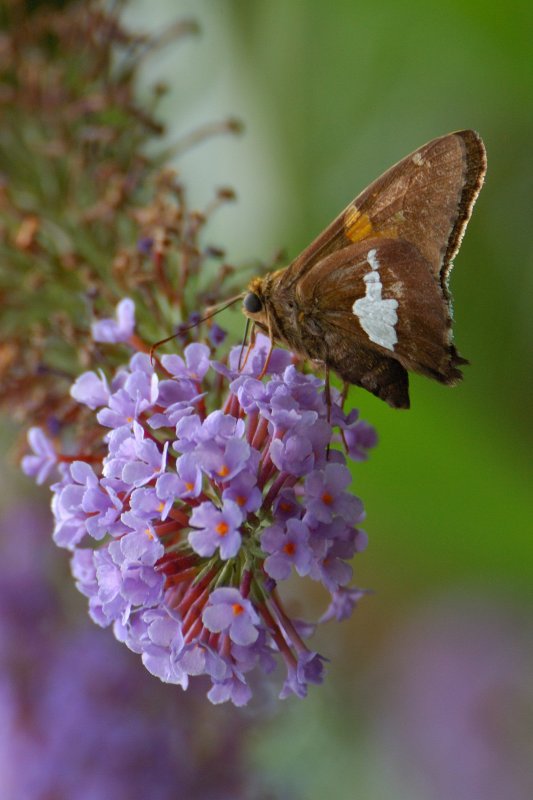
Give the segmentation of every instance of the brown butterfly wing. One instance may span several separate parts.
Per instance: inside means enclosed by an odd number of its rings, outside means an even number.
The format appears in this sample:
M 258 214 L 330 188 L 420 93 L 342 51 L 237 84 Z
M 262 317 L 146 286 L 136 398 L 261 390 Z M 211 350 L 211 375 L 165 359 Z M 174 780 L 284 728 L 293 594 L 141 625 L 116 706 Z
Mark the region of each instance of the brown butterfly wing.
M 457 367 L 463 362 L 452 344 L 450 300 L 446 280 L 484 177 L 486 166 L 485 149 L 478 134 L 467 129 L 435 139 L 397 163 L 360 194 L 298 258 L 285 269 L 251 282 L 249 292 L 257 293 L 263 306 L 261 314 L 247 314 L 276 339 L 310 358 L 322 360 L 348 382 L 362 386 L 396 407 L 409 407 L 407 370 L 416 371 L 450 385 L 462 377 Z
M 284 272 L 282 282 L 284 288 L 289 288 L 319 261 L 329 254 L 366 239 L 378 237 L 402 239 L 415 245 L 427 261 L 431 271 L 439 280 L 447 299 L 447 277 L 452 265 L 452 260 L 458 249 L 474 203 L 482 185 L 486 169 L 486 158 L 484 145 L 478 134 L 470 129 L 449 134 L 431 141 L 400 161 L 364 190 Z
M 396 407 L 409 407 L 407 370 L 415 371 L 447 384 L 456 383 L 462 376 L 456 365 L 463 363 L 451 342 L 451 331 L 448 320 L 448 308 L 440 281 L 432 272 L 429 262 L 416 247 L 408 241 L 377 237 L 347 247 L 322 259 L 300 278 L 295 290 L 295 296 L 299 311 L 301 337 L 309 357 L 322 359 L 346 381 L 362 386 Z

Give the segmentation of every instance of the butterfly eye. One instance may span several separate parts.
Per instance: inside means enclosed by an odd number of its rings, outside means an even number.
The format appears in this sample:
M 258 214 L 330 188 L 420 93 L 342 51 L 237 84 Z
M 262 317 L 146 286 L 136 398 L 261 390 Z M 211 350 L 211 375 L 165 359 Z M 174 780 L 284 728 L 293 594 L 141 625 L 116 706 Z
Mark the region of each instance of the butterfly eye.
M 243 303 L 245 310 L 250 313 L 256 313 L 262 310 L 263 305 L 261 300 L 257 294 L 250 292 L 245 296 Z

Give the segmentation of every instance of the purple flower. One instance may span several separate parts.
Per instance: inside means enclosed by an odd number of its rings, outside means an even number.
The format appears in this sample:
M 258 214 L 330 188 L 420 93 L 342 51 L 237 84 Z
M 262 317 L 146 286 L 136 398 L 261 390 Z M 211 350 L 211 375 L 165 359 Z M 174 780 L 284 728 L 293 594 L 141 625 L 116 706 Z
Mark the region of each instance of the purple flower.
M 208 698 L 213 704 L 217 705 L 224 702 L 230 701 L 237 707 L 242 707 L 248 703 L 252 695 L 250 688 L 242 677 L 234 675 L 232 677 L 222 682 L 214 682 L 208 694 Z
M 316 470 L 306 476 L 305 483 L 305 497 L 306 517 L 321 522 L 330 523 L 335 515 L 345 516 L 349 517 L 352 511 L 350 500 L 351 496 L 343 491 L 351 484 L 351 476 L 348 469 L 340 463 L 328 463 L 323 470 Z
M 283 687 L 280 693 L 280 698 L 283 699 L 292 694 L 302 698 L 307 695 L 307 687 L 308 683 L 320 684 L 323 680 L 323 659 L 319 654 L 305 650 L 300 653 L 296 663 L 289 666 L 287 677 Z
M 197 382 L 202 380 L 210 367 L 210 351 L 207 346 L 199 343 L 192 343 L 185 347 L 184 351 L 185 359 L 177 355 L 163 355 L 162 360 L 163 366 L 169 373 L 178 378 L 185 378 Z
M 314 455 L 311 443 L 308 439 L 301 435 L 294 435 L 281 439 L 277 439 L 272 442 L 270 453 L 270 458 L 280 472 L 285 472 L 298 477 L 305 476 L 314 466 Z
M 260 375 L 271 347 L 270 339 L 263 334 L 257 334 L 254 345 L 250 350 L 246 363 L 242 371 L 249 374 L 256 375 Z M 267 374 L 281 373 L 291 362 L 291 354 L 284 350 L 276 349 L 271 354 Z M 240 346 L 232 348 L 230 353 L 229 360 L 230 369 L 236 374 L 239 372 L 238 367 L 241 350 Z
M 120 595 L 129 603 L 135 606 L 145 605 L 150 606 L 154 605 L 161 599 L 163 588 L 163 577 L 154 571 L 153 567 L 164 552 L 163 545 L 158 541 L 150 530 L 142 530 L 140 527 L 134 531 L 125 535 L 120 539 L 110 543 L 108 551 L 114 563 L 120 569 Z
M 127 619 L 131 611 L 131 603 L 123 591 L 123 575 L 119 565 L 115 561 L 109 549 L 101 549 L 94 552 L 94 560 L 96 584 L 95 603 L 99 606 L 98 610 L 103 616 L 108 625 L 113 619 Z
M 194 643 L 184 645 L 180 651 L 177 659 L 180 667 L 188 676 L 207 675 L 215 681 L 220 681 L 224 679 L 228 671 L 227 663 L 217 652 L 202 642 L 195 641 Z
M 355 424 L 348 426 L 344 428 L 344 439 L 349 457 L 355 461 L 365 461 L 368 457 L 368 451 L 376 446 L 378 439 L 376 431 L 373 426 L 362 420 L 358 420 Z
M 167 427 L 175 427 L 182 418 L 195 413 L 195 405 L 203 399 L 204 395 L 200 393 L 194 383 L 188 379 L 172 380 L 160 381 L 158 387 L 157 405 L 164 410 L 153 413 L 150 417 L 149 424 L 152 429 L 157 429 Z
M 96 489 L 99 480 L 89 465 L 80 461 L 76 461 L 65 472 L 63 480 L 53 487 L 55 492 L 52 503 L 52 509 L 55 519 L 55 524 L 53 536 L 54 540 L 59 546 L 72 549 L 81 542 L 87 532 L 86 523 L 89 515 L 84 508 L 84 499 L 88 491 Z
M 96 540 L 100 540 L 106 535 L 116 536 L 124 532 L 124 527 L 120 521 L 120 515 L 123 509 L 123 503 L 114 487 L 113 482 L 105 479 L 95 482 L 91 479 L 88 484 L 82 500 L 82 507 L 87 516 L 85 523 L 87 532 Z
M 261 545 L 263 550 L 270 554 L 265 560 L 264 567 L 268 575 L 276 580 L 282 580 L 289 577 L 293 565 L 300 576 L 309 574 L 313 558 L 313 554 L 309 545 L 309 529 L 302 521 L 293 518 L 288 520 L 284 529 L 278 524 L 264 530 L 261 537 Z
M 238 645 L 251 645 L 257 640 L 258 636 L 257 626 L 259 622 L 259 618 L 250 601 L 244 598 L 238 590 L 233 588 L 218 588 L 210 595 L 209 602 L 202 614 L 202 619 L 207 629 L 214 633 L 228 632 L 231 641 Z
M 121 480 L 127 485 L 138 487 L 143 486 L 165 470 L 168 442 L 160 449 L 155 441 L 145 436 L 142 426 L 134 421 L 133 425 L 134 443 L 134 457 L 125 463 L 121 472 Z
M 313 424 L 294 425 L 290 432 L 282 438 L 273 439 L 270 451 L 271 460 L 279 470 L 298 477 L 306 476 L 311 470 L 325 461 L 325 449 L 331 437 L 331 429 L 326 420 L 317 419 Z
M 152 252 L 154 241 L 153 237 L 144 236 L 137 240 L 137 248 L 140 253 L 148 257 Z
M 156 496 L 164 503 L 161 512 L 161 518 L 165 520 L 175 501 L 196 497 L 201 493 L 203 477 L 195 454 L 185 453 L 176 460 L 176 472 L 166 472 L 159 476 L 156 483 Z
M 73 552 L 71 559 L 71 570 L 76 582 L 78 590 L 87 597 L 92 597 L 97 591 L 96 575 L 94 561 L 94 551 L 87 548 L 83 549 L 79 548 Z
M 52 470 L 58 462 L 58 456 L 52 443 L 40 428 L 36 427 L 32 427 L 28 432 L 28 442 L 34 454 L 23 457 L 21 464 L 23 472 L 30 477 L 35 477 L 36 482 L 40 485 L 45 482 Z
M 350 617 L 359 600 L 369 592 L 355 587 L 339 587 L 332 595 L 332 600 L 328 608 L 319 621 L 324 622 L 334 619 L 341 621 Z
M 214 323 L 209 327 L 208 333 L 209 339 L 213 347 L 217 347 L 224 342 L 227 335 L 226 331 L 221 328 L 218 324 Z
M 118 374 L 117 379 L 112 385 L 112 391 L 107 406 L 98 411 L 97 420 L 101 425 L 112 428 L 118 428 L 122 426 L 131 426 L 132 422 L 155 404 L 158 398 L 158 377 L 154 372 L 147 355 L 138 353 L 130 361 L 131 371 Z
M 329 547 L 324 557 L 318 560 L 316 571 L 321 581 L 332 594 L 337 591 L 339 587 L 344 586 L 351 580 L 353 574 L 353 570 L 351 566 L 345 559 L 348 557 L 347 550 L 343 545 L 345 543 L 333 542 Z
M 226 482 L 230 481 L 244 469 L 250 456 L 250 447 L 247 442 L 239 438 L 233 438 L 226 441 L 223 447 L 218 447 L 206 444 L 201 447 L 197 450 L 197 454 L 198 462 L 202 468 L 212 479 L 222 482 Z
M 126 298 L 119 302 L 116 308 L 116 319 L 108 318 L 92 323 L 91 330 L 93 340 L 97 342 L 110 343 L 116 343 L 128 341 L 133 334 L 135 326 L 135 306 L 133 300 Z
M 134 489 L 129 496 L 129 505 L 131 513 L 138 519 L 142 519 L 149 522 L 161 515 L 162 519 L 162 503 L 156 492 L 155 487 L 151 486 Z
M 260 508 L 262 501 L 262 494 L 260 490 L 257 486 L 257 477 L 253 472 L 241 471 L 228 483 L 225 486 L 222 496 L 223 501 L 228 500 L 234 501 L 241 509 L 245 513 L 255 512 Z
M 110 393 L 106 378 L 102 373 L 99 377 L 94 371 L 88 371 L 79 376 L 71 387 L 70 392 L 71 397 L 78 402 L 88 406 L 92 410 L 106 405 L 109 401 Z
M 233 558 L 239 550 L 241 545 L 241 535 L 239 529 L 244 517 L 238 505 L 228 499 L 220 510 L 211 501 L 205 502 L 194 508 L 190 518 L 191 526 L 200 529 L 189 533 L 188 540 L 194 551 L 202 556 L 212 556 L 218 548 L 222 560 Z
M 290 488 L 284 488 L 278 493 L 273 506 L 275 521 L 283 522 L 291 518 L 299 518 L 302 513 L 303 509 L 296 496 L 294 489 Z

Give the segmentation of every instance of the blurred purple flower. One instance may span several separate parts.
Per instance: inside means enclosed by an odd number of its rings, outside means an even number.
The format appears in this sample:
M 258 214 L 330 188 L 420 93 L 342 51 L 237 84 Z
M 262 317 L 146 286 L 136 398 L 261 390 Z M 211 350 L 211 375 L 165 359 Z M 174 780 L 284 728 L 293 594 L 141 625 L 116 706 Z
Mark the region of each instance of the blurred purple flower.
M 91 327 L 92 339 L 97 342 L 108 343 L 114 343 L 125 342 L 129 340 L 133 334 L 135 326 L 135 308 L 134 303 L 130 298 L 125 298 L 118 303 L 116 310 L 116 319 L 109 318 L 94 322 Z
M 41 484 L 45 482 L 56 465 L 58 461 L 58 456 L 52 443 L 40 428 L 36 427 L 32 427 L 28 432 L 28 442 L 34 454 L 24 456 L 21 463 L 23 472 L 30 477 L 34 477 L 37 484 Z
M 45 800 L 94 800 L 102 798 L 117 800 L 175 800 L 176 796 L 196 800 L 232 800 L 237 797 L 257 796 L 243 755 L 249 724 L 231 714 L 232 709 L 218 710 L 215 720 L 199 693 L 176 694 L 173 688 L 152 680 L 137 660 L 106 633 L 86 624 L 86 617 L 76 613 L 70 596 L 68 610 L 62 607 L 67 592 L 57 571 L 58 563 L 49 547 L 46 510 L 23 506 L 0 518 L 0 555 L 9 559 L 10 571 L 0 584 L 0 796 L 4 800 Z M 153 640 L 166 643 L 162 621 L 152 620 Z M 175 623 L 167 616 L 169 634 L 175 635 Z M 10 532 L 17 527 L 16 547 Z
M 103 374 L 98 376 L 95 372 L 89 371 L 78 377 L 72 386 L 70 392 L 71 395 L 77 402 L 86 404 L 91 410 L 104 406 L 108 403 L 110 394 L 106 379 Z
M 382 676 L 382 697 L 384 705 L 374 717 L 379 722 L 375 730 L 383 750 L 389 754 L 389 775 L 397 793 L 404 797 L 421 796 L 428 799 L 482 800 L 521 800 L 533 796 L 533 775 L 531 768 L 533 709 L 531 702 L 531 672 L 533 665 L 533 638 L 527 609 L 491 588 L 484 594 L 469 588 L 424 604 L 424 610 L 414 614 L 407 624 L 396 624 L 394 640 L 388 643 L 383 663 L 387 665 Z

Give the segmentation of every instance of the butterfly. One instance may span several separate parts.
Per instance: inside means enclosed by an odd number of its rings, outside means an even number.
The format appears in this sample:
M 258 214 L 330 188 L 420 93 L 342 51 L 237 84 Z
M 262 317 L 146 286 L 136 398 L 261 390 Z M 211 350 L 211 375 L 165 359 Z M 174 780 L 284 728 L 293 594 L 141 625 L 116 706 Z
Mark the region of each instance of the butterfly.
M 272 339 L 308 359 L 324 363 L 328 379 L 331 368 L 347 383 L 360 386 L 396 408 L 409 408 L 408 371 L 416 372 L 448 385 L 454 385 L 463 377 L 459 367 L 468 362 L 459 355 L 452 341 L 452 307 L 447 281 L 486 171 L 486 151 L 480 136 L 472 130 L 462 130 L 434 139 L 394 165 L 353 200 L 341 214 L 287 267 L 251 280 L 243 300 L 243 313 Z

